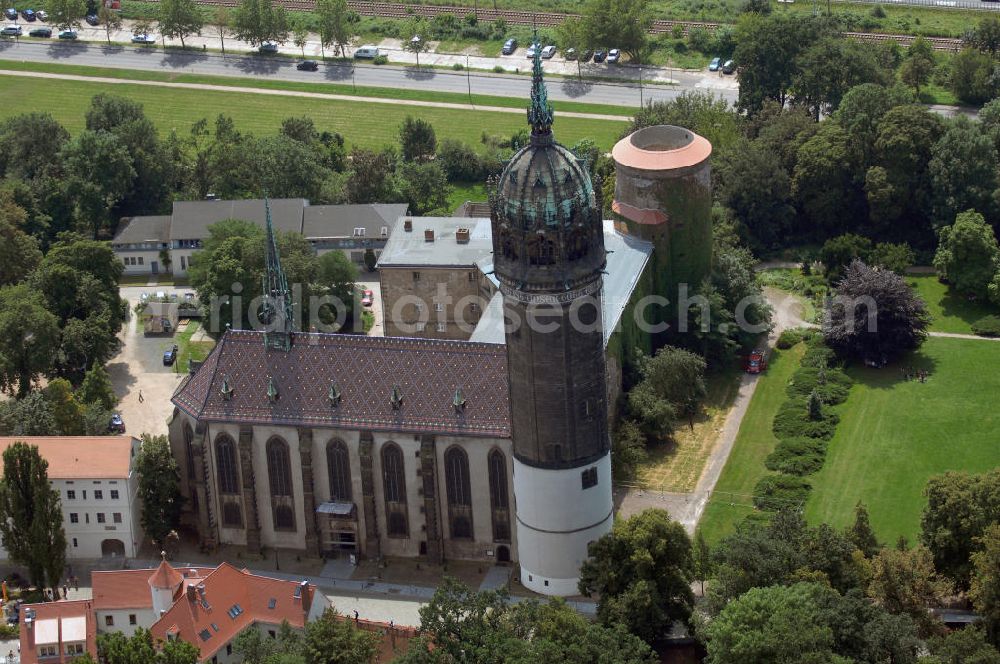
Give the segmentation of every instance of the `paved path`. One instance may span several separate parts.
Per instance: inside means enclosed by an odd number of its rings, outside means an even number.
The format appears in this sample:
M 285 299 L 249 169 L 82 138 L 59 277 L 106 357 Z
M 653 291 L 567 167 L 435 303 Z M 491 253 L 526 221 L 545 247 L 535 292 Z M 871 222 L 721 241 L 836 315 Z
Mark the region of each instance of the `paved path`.
M 246 93 L 279 96 L 372 103 L 466 110 L 473 109 L 478 111 L 506 113 L 524 115 L 524 108 L 513 108 L 400 99 L 382 98 L 372 98 L 360 96 L 319 93 L 291 90 L 271 89 L 237 86 L 225 86 L 205 84 L 138 80 L 26 71 L 0 70 L 0 76 L 10 76 L 90 82 L 95 82 L 112 85 L 135 85 L 209 91 Z M 630 122 L 630 116 L 624 116 L 560 111 L 560 117 Z
M 971 334 L 936 332 L 930 332 L 927 334 L 931 337 L 949 338 L 1000 342 L 1000 337 L 987 337 Z
M 650 507 L 665 509 L 692 534 L 698 523 L 731 452 L 741 424 L 757 386 L 760 375 L 743 374 L 737 395 L 727 416 L 714 448 L 709 456 L 694 491 L 690 493 L 677 493 L 653 491 L 639 488 L 618 488 L 615 498 L 618 516 L 626 517 Z M 773 321 L 774 326 L 768 335 L 767 344 L 770 350 L 783 330 L 802 325 L 802 304 L 796 297 L 773 288 L 764 288 L 764 294 L 774 310 Z

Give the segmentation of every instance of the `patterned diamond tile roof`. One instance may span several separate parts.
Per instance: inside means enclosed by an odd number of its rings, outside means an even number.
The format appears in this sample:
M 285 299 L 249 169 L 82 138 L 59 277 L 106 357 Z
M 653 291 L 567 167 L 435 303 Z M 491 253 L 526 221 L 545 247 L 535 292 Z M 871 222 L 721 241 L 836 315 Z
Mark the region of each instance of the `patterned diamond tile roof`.
M 507 438 L 510 434 L 507 366 L 504 346 L 460 341 L 306 333 L 298 333 L 289 352 L 265 349 L 262 331 L 228 330 L 195 374 L 180 384 L 171 401 L 179 408 L 197 420 L 310 427 L 323 427 Z M 457 409 L 453 402 L 456 389 L 460 387 L 465 399 L 465 407 Z M 403 402 L 397 408 L 393 407 L 392 392 L 397 385 Z M 278 393 L 274 400 L 268 398 L 268 385 L 273 381 Z M 336 386 L 340 400 L 330 400 L 331 384 Z M 224 380 L 232 391 L 228 399 L 222 394 Z

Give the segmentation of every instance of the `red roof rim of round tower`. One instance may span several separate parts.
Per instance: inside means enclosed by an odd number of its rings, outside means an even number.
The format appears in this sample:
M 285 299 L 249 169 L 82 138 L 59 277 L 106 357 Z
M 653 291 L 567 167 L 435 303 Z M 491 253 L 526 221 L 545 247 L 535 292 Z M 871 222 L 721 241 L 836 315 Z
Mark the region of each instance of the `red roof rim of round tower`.
M 612 156 L 616 163 L 640 170 L 655 171 L 680 169 L 697 165 L 708 159 L 712 152 L 712 145 L 707 139 L 687 129 L 670 125 L 657 125 L 641 129 L 618 141 L 612 151 Z M 672 144 L 676 143 L 678 147 L 667 149 L 662 147 L 655 149 L 646 149 L 642 146 L 655 144 L 658 137 Z

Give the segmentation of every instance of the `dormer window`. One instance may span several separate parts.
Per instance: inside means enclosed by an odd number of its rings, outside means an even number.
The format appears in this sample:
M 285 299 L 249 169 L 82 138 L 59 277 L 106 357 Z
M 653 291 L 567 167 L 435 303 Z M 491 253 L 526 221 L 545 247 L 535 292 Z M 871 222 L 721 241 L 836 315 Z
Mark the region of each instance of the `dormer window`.
M 367 230 L 363 227 L 356 227 L 353 232 L 353 236 L 356 237 L 365 237 L 366 231 Z
M 279 397 L 279 391 L 273 377 L 269 377 L 267 392 L 268 400 L 272 403 L 276 402 Z
M 220 392 L 224 400 L 230 401 L 232 397 L 234 391 L 229 381 L 228 376 L 224 376 Z

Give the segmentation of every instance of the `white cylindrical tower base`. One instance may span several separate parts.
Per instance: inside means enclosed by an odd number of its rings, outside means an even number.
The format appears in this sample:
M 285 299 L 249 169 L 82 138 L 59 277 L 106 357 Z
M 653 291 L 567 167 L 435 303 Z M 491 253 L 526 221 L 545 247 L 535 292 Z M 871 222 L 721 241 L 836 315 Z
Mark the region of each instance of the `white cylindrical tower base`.
M 579 569 L 586 559 L 588 545 L 610 531 L 613 523 L 613 506 L 610 452 L 595 462 L 573 468 L 553 470 L 533 467 L 514 459 L 513 482 L 516 510 L 517 545 L 522 584 L 530 590 L 546 595 L 567 596 L 578 594 Z M 591 483 L 596 469 L 596 484 Z

